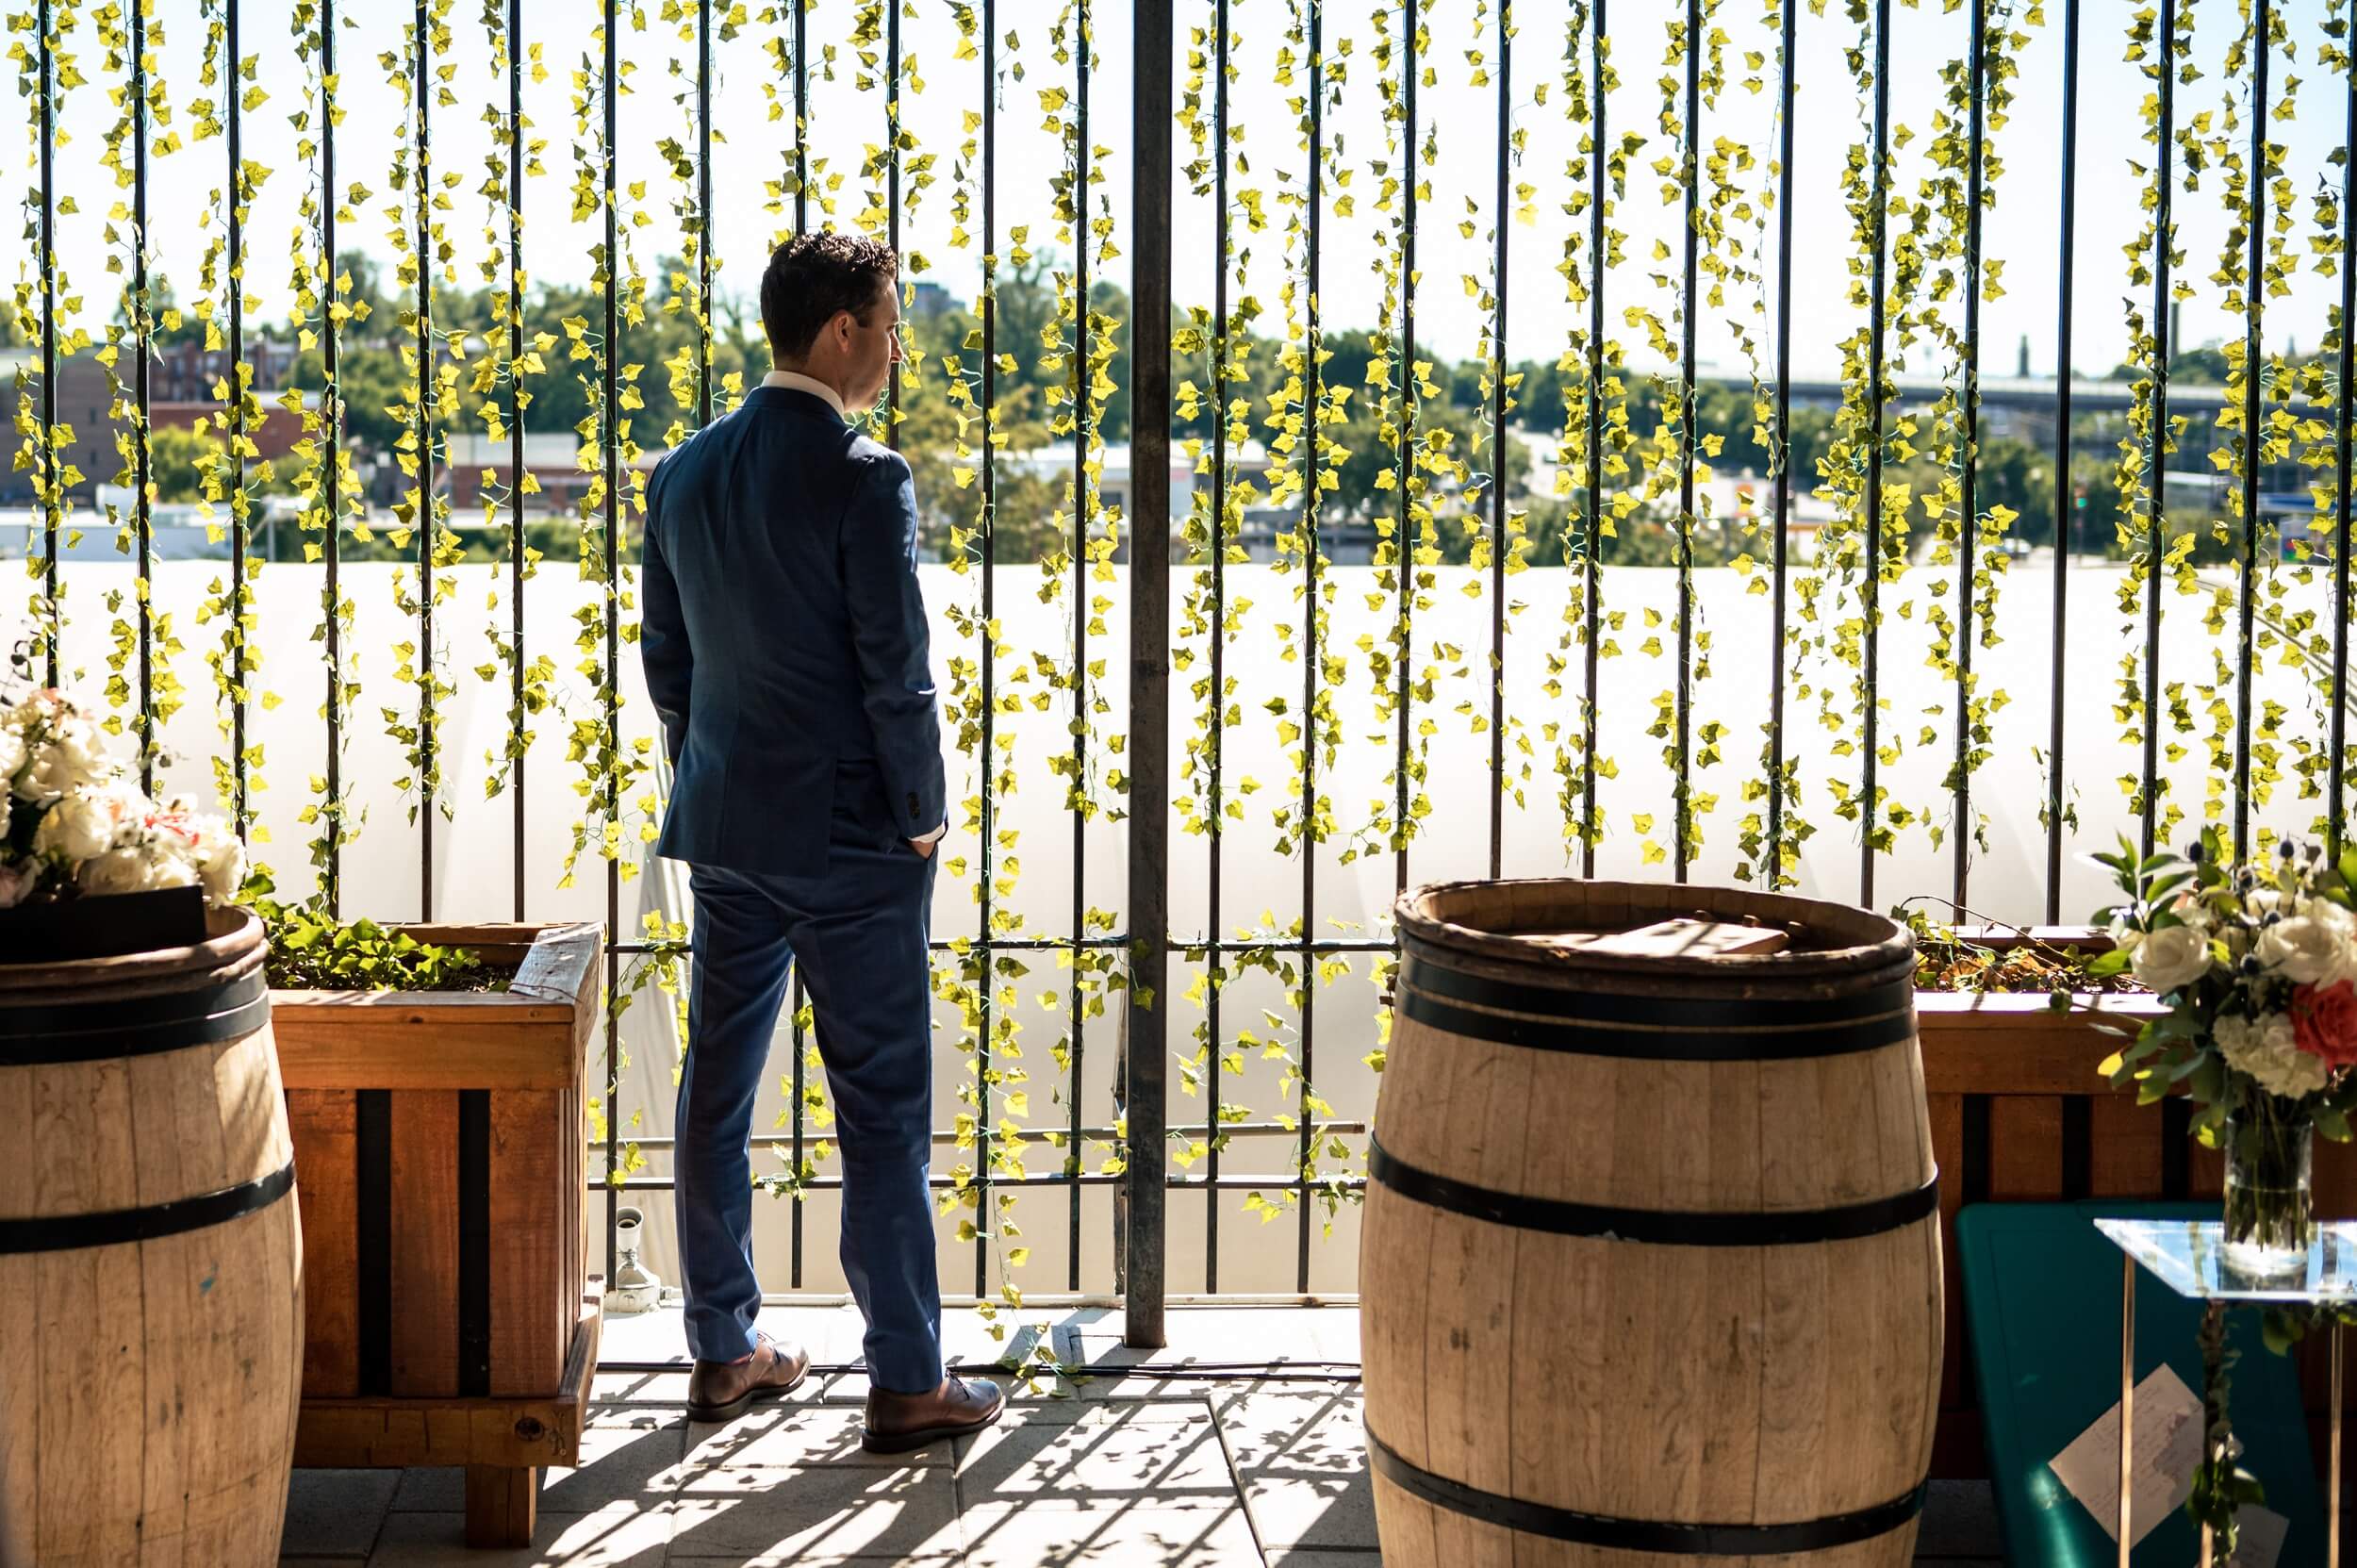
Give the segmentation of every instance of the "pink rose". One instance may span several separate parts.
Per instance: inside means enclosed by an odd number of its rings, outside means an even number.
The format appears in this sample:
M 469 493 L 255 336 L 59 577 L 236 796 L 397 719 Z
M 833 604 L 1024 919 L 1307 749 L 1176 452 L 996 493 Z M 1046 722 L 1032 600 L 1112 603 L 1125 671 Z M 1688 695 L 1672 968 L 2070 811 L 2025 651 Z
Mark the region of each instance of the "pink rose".
M 2291 1010 L 2298 1048 L 2336 1069 L 2357 1063 L 2357 986 L 2346 979 L 2328 985 L 2301 985 L 2294 990 Z

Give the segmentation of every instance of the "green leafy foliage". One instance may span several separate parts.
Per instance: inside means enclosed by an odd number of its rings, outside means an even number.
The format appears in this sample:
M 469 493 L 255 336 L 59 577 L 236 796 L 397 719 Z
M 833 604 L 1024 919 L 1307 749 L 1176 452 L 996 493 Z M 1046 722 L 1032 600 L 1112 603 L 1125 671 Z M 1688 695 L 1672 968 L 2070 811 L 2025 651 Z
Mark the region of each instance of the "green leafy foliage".
M 288 905 L 270 897 L 274 888 L 266 874 L 255 874 L 244 889 L 244 901 L 264 920 L 268 935 L 267 977 L 272 988 L 343 991 L 503 991 L 507 977 L 469 949 L 433 945 L 368 919 L 338 920 L 317 899 Z

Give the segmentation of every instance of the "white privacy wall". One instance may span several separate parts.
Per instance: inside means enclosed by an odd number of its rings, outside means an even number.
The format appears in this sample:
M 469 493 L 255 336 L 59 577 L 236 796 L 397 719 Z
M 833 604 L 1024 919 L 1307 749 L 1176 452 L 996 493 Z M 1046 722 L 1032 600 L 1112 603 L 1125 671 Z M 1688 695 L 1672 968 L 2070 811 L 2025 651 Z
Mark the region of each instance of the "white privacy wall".
M 477 677 L 509 615 L 505 577 L 475 565 L 451 570 L 457 591 L 437 613 L 437 659 L 458 688 L 442 718 L 448 821 L 437 834 L 437 918 L 507 919 L 512 911 L 512 804 L 484 790 L 508 720 L 505 676 Z M 2009 693 L 1973 793 L 1990 841 L 1973 870 L 1972 904 L 1993 917 L 2042 918 L 2052 570 L 2038 561 L 2002 586 L 1996 648 L 1975 650 L 1980 682 Z M 1300 862 L 1275 854 L 1269 819 L 1289 777 L 1269 700 L 1298 709 L 1303 673 L 1277 627 L 1299 633 L 1295 576 L 1254 565 L 1228 570 L 1230 601 L 1251 602 L 1227 658 L 1243 720 L 1225 738 L 1230 787 L 1258 781 L 1226 843 L 1222 919 L 1230 932 L 1300 915 Z M 343 569 L 359 617 L 352 639 L 364 695 L 347 716 L 345 770 L 362 830 L 346 853 L 346 914 L 404 920 L 419 916 L 419 839 L 394 779 L 406 770 L 381 710 L 413 713 L 416 688 L 395 681 L 396 649 L 416 634 L 396 607 L 389 566 Z M 1488 874 L 1489 738 L 1459 706 L 1488 713 L 1488 576 L 1442 568 L 1431 605 L 1415 618 L 1419 662 L 1450 646 L 1428 705 L 1432 815 L 1409 859 L 1412 882 Z M 255 804 L 283 894 L 308 890 L 306 831 L 295 820 L 325 759 L 318 568 L 273 564 L 258 579 L 261 680 L 250 724 L 264 755 Z M 1668 865 L 1646 866 L 1632 817 L 1650 812 L 1666 845 L 1672 806 L 1663 740 L 1645 734 L 1674 668 L 1673 573 L 1616 568 L 1605 573 L 1606 605 L 1627 614 L 1603 674 L 1602 751 L 1619 768 L 1599 789 L 1608 822 L 1600 875 L 1667 879 Z M 1724 723 L 1723 761 L 1697 774 L 1697 788 L 1717 795 L 1695 880 L 1728 881 L 1768 712 L 1770 602 L 1730 570 L 1699 570 L 1695 582 L 1712 673 L 1696 686 L 1696 721 Z M 2141 752 L 2113 712 L 2121 655 L 2141 634 L 2116 607 L 2121 569 L 2094 563 L 2072 570 L 2066 775 L 2081 821 L 2071 850 L 2106 848 L 2132 821 L 2119 779 L 2136 773 Z M 1504 869 L 1511 877 L 1574 873 L 1544 725 L 1579 726 L 1580 651 L 1572 643 L 1562 698 L 1544 696 L 1545 656 L 1561 646 L 1572 572 L 1537 569 L 1508 579 L 1508 706 L 1534 748 L 1523 805 L 1507 802 Z M 1926 665 L 1928 604 L 1953 602 L 1951 573 L 1920 569 L 1886 591 L 1882 731 L 1907 748 L 1884 777 L 1894 798 L 1945 821 L 1953 688 Z M 1022 869 L 1012 901 L 1031 935 L 1062 935 L 1072 911 L 1072 833 L 1051 757 L 1069 746 L 1067 698 L 999 719 L 1014 735 L 1017 791 L 1000 808 Z M 1340 759 L 1322 773 L 1345 833 L 1387 797 L 1394 723 L 1377 720 L 1359 637 L 1389 631 L 1391 609 L 1371 568 L 1334 567 L 1330 643 L 1348 652 Z M 528 770 L 527 913 L 532 918 L 602 918 L 603 865 L 586 862 L 569 890 L 556 881 L 580 799 L 560 713 L 540 717 Z M 189 701 L 168 728 L 166 786 L 209 794 L 211 754 L 224 747 L 205 653 L 220 631 L 197 619 L 219 563 L 166 562 L 156 569 L 155 602 L 187 649 L 173 663 Z M 1798 690 L 1823 671 L 1792 667 L 1785 743 L 1800 763 L 1808 841 L 1798 890 L 1838 900 L 1859 895 L 1855 826 L 1835 817 L 1824 779 L 1857 774 L 1832 748 L 1854 728 L 1824 729 Z M 1370 1115 L 1376 1076 L 1361 1061 L 1376 1042 L 1376 996 L 1363 956 L 1315 1004 L 1315 1091 L 1345 1120 Z M 1019 1007 L 1032 1129 L 1063 1125 L 1071 1092 L 1052 1057 L 1068 978 L 1052 954 L 1034 954 Z M 130 591 L 131 567 L 75 562 L 65 568 L 69 683 L 88 701 L 102 704 L 113 595 Z M 1232 1191 L 1221 1195 L 1219 1288 L 1233 1293 L 1295 1287 L 1295 1220 L 1264 1225 Z M 623 1131 L 668 1136 L 677 1041 L 668 1009 L 648 1003 L 627 1019 Z M 553 562 L 527 586 L 528 652 L 555 659 L 564 710 L 587 717 L 595 693 L 572 644 L 585 586 Z M 1332 845 L 1318 857 L 1316 933 L 1381 933 L 1395 887 L 1390 853 L 1344 864 Z M 1001 678 L 1025 668 L 1032 650 L 1070 657 L 1066 611 L 1040 602 L 1035 568 L 1000 571 Z M 1022 1198 L 1027 1291 L 1063 1290 L 1067 1279 L 1068 1194 L 1047 1189 Z M 1914 827 L 1878 866 L 1874 903 L 1948 893 L 1952 852 Z M 2170 596 L 2162 641 L 2167 682 L 2210 679 L 2209 601 Z M 976 933 L 974 834 L 959 816 L 934 908 L 937 939 Z M 1089 652 L 1113 711 L 1100 732 L 1126 730 L 1126 602 L 1119 581 L 1095 586 L 1112 602 Z M 952 657 L 975 657 L 944 611 L 978 602 L 979 577 L 929 565 L 923 571 L 944 692 Z M 1124 825 L 1101 817 L 1086 831 L 1086 902 L 1120 913 L 1126 889 Z M 1200 933 L 1208 914 L 1206 841 L 1175 834 L 1170 909 L 1178 934 Z M 1202 1289 L 1207 1196 L 1192 1191 L 1170 1202 L 1170 1288 Z M 1109 1121 L 1119 1009 L 1087 1029 L 1080 1097 L 1086 1122 Z M 2321 705 L 2307 676 L 2263 652 L 2258 689 L 2287 710 L 2286 728 L 2322 736 Z M 833 1196 L 807 1202 L 804 1289 L 840 1291 Z M 1112 1190 L 1096 1187 L 1082 1200 L 1083 1286 L 1112 1288 Z M 1345 1208 L 1329 1240 L 1312 1228 L 1311 1289 L 1355 1289 L 1355 1214 Z M 1264 1007 L 1294 1022 L 1280 987 L 1256 976 L 1230 984 L 1223 1030 L 1268 1033 Z M 1281 1110 L 1277 1066 L 1253 1048 L 1222 1091 L 1266 1120 Z M 937 1017 L 937 1120 L 948 1127 L 967 1072 L 953 1010 Z M 788 1205 L 763 1199 L 757 1231 L 765 1286 L 788 1288 Z M 622 922 L 653 909 L 684 916 L 677 868 L 623 883 Z M 1227 1174 L 1289 1171 L 1290 1138 L 1238 1138 L 1223 1158 Z M 2070 858 L 2064 868 L 2064 917 L 2081 917 L 2104 897 L 2103 872 Z M 2259 816 L 2267 826 L 2303 833 L 2322 809 L 2288 783 Z M 1173 679 L 1172 755 L 1183 756 L 1204 659 Z M 646 1200 L 653 1267 L 675 1281 L 668 1194 Z M 2199 812 L 2206 748 L 2195 744 L 2167 769 L 2180 801 Z M 973 1252 L 944 1223 L 943 1282 L 954 1294 L 973 1287 Z M 626 733 L 653 734 L 634 651 L 624 648 Z M 790 1053 L 782 1034 L 756 1133 L 785 1109 Z M 1172 1018 L 1173 1049 L 1189 1053 L 1200 1011 L 1181 999 Z M 952 800 L 980 789 L 973 764 L 951 755 Z M 1173 1124 L 1201 1119 L 1205 1106 L 1174 1091 Z M 14 594 L 0 639 L 23 635 L 22 596 Z M 2292 605 L 2323 609 L 2322 590 L 2292 587 Z M 1029 1167 L 1054 1170 L 1063 1153 L 1040 1144 Z M 1172 992 L 1184 994 L 1194 966 L 1173 964 Z M 1036 677 L 1002 687 L 1026 696 L 1045 689 Z M 1650 658 L 1640 648 L 1656 633 L 1669 652 Z M 938 1167 L 971 1155 L 945 1147 Z

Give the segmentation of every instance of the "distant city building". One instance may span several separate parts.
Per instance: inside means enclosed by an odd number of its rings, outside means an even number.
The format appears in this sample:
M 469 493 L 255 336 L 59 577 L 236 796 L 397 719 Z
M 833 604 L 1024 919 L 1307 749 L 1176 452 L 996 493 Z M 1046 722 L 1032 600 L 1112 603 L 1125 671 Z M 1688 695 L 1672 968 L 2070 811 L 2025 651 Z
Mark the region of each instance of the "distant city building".
M 227 376 L 231 357 L 226 348 L 206 350 L 200 336 L 157 345 L 150 374 L 151 403 L 203 403 L 216 401 Z M 243 345 L 243 358 L 251 366 L 252 390 L 263 395 L 282 389 L 290 377 L 296 352 L 293 344 L 266 338 L 248 338 Z
M 571 432 L 526 433 L 523 451 L 524 470 L 538 487 L 538 493 L 525 496 L 526 511 L 544 512 L 576 505 L 591 476 L 579 469 L 580 439 Z M 478 510 L 487 477 L 493 488 L 506 486 L 514 454 L 510 438 L 494 439 L 480 432 L 451 432 L 447 437 L 447 489 L 454 513 Z M 396 488 L 404 487 L 407 482 L 395 466 L 390 476 Z
M 946 314 L 965 309 L 965 302 L 955 297 L 941 284 L 927 280 L 918 280 L 911 286 L 907 318 L 917 321 L 930 321 Z

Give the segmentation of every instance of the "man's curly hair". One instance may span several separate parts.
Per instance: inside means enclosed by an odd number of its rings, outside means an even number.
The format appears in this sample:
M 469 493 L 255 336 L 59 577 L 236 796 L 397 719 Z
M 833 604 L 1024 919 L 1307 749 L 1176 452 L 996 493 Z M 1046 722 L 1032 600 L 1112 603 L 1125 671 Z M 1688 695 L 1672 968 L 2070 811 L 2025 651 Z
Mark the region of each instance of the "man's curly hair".
M 849 311 L 865 325 L 870 313 L 896 284 L 898 259 L 892 248 L 865 237 L 824 231 L 796 237 L 776 248 L 763 275 L 759 301 L 765 328 L 774 355 L 782 361 L 804 359 L 822 327 L 839 311 Z

